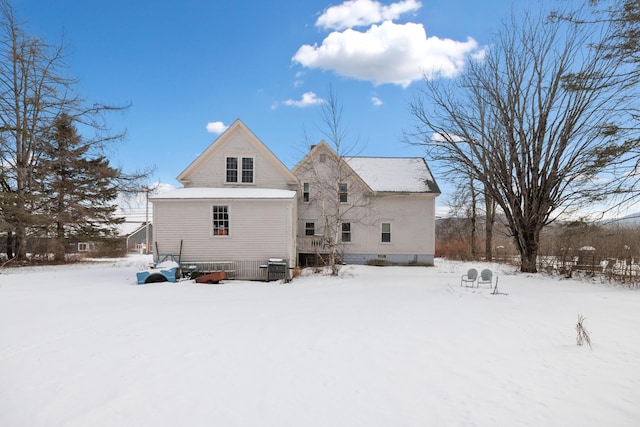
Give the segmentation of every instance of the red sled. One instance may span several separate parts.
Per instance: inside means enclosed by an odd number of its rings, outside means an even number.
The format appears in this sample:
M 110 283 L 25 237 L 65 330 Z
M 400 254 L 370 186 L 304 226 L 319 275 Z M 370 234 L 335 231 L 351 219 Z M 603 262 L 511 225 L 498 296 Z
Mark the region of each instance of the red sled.
M 217 284 L 222 280 L 226 279 L 226 272 L 224 271 L 217 271 L 219 272 L 214 272 L 204 275 L 200 276 L 196 278 L 196 283 L 213 284 Z

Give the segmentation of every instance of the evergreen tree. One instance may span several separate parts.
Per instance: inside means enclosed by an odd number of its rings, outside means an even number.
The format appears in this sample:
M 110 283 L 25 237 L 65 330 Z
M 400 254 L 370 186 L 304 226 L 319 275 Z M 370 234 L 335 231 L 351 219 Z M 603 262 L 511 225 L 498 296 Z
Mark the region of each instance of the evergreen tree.
M 116 201 L 118 194 L 118 180 L 121 175 L 120 170 L 110 166 L 108 159 L 98 153 L 93 153 L 91 144 L 84 141 L 78 133 L 69 115 L 63 113 L 55 122 L 51 136 L 39 159 L 36 176 L 40 187 L 40 205 L 37 211 L 43 218 L 44 229 L 47 235 L 54 243 L 52 248 L 56 261 L 64 260 L 66 244 L 69 237 L 78 237 L 84 239 L 98 239 L 116 236 L 116 225 L 124 220 L 113 216 L 117 208 Z

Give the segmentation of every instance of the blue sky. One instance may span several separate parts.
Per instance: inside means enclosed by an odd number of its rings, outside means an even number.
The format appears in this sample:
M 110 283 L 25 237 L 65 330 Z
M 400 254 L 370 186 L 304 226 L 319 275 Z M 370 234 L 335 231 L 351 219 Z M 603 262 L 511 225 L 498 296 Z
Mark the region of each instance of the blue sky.
M 424 151 L 401 142 L 402 132 L 412 125 L 408 102 L 421 83 L 421 75 L 443 69 L 441 79 L 457 75 L 468 57 L 484 49 L 492 34 L 511 11 L 531 2 L 520 0 L 406 0 L 392 1 L 354 0 L 343 2 L 326 0 L 238 1 L 208 1 L 56 0 L 54 8 L 49 0 L 12 0 L 18 16 L 27 23 L 27 31 L 55 43 L 64 32 L 72 72 L 80 79 L 79 92 L 89 100 L 112 104 L 133 104 L 126 113 L 109 116 L 109 123 L 115 130 L 127 129 L 127 140 L 118 144 L 110 154 L 114 164 L 129 171 L 155 165 L 156 173 L 149 181 L 179 186 L 174 178 L 217 138 L 219 131 L 239 118 L 290 168 L 303 156 L 306 135 L 313 141 L 322 139 L 320 104 L 332 87 L 343 107 L 343 121 L 350 141 L 357 142 L 366 156 L 424 156 Z

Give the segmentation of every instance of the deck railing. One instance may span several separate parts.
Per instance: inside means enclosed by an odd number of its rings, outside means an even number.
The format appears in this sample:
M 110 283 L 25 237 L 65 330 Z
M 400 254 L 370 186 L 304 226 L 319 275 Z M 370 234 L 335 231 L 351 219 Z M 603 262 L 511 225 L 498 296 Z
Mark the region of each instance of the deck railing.
M 329 252 L 323 236 L 321 235 L 316 235 L 312 236 L 297 236 L 297 249 L 298 253 L 322 253 Z

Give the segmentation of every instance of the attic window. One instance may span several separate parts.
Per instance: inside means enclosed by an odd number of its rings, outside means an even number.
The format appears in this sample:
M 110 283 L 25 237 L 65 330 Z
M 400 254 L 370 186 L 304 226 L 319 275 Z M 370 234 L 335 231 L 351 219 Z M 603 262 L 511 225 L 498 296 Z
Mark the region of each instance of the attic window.
M 226 158 L 226 183 L 238 183 L 240 178 L 240 182 L 244 184 L 254 184 L 254 157 L 230 157 L 232 156 Z
M 321 163 L 325 163 L 326 161 L 326 153 L 320 153 L 319 156 L 319 162 Z
M 242 157 L 242 183 L 253 183 L 254 179 L 254 159 L 249 157 Z
M 231 183 L 238 181 L 238 157 L 226 157 L 226 182 Z

